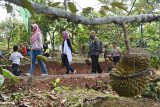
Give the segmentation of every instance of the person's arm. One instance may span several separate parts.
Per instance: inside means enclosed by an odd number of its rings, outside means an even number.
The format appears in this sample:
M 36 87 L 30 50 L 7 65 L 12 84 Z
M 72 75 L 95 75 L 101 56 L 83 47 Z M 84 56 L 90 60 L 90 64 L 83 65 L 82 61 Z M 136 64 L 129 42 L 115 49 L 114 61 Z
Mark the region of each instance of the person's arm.
M 99 42 L 98 45 L 99 43 L 98 50 L 96 47 L 96 55 L 98 55 L 102 53 L 102 42 L 100 40 Z M 94 45 L 97 47 L 97 44 Z
M 43 43 L 42 39 L 42 35 L 39 31 L 38 36 L 39 34 L 39 39 L 38 39 L 40 46 L 41 44 L 40 48 L 43 49 Z
M 12 54 L 9 59 L 10 62 L 12 59 Z
M 102 53 L 102 52 L 103 48 L 102 50 L 103 44 L 101 40 L 100 42 L 100 53 Z
M 25 57 L 20 53 L 19 54 L 19 58 L 26 60 L 31 60 Z
M 111 57 L 113 57 L 113 48 L 111 51 Z
M 30 61 L 30 59 L 26 57 L 23 57 L 24 60 L 26 60 Z
M 72 46 L 70 40 L 71 39 L 67 39 L 67 43 L 71 50 L 72 53 L 73 51 Z

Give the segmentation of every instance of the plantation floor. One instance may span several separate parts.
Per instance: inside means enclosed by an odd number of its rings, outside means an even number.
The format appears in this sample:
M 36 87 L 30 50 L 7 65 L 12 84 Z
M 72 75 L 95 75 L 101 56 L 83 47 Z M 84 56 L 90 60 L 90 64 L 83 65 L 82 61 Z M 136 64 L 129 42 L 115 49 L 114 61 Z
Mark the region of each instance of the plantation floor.
M 9 83 L 6 79 L 6 81 L 0 92 L 0 107 L 160 107 L 160 102 L 157 100 L 140 97 L 130 98 L 119 97 L 116 93 L 111 90 L 109 83 L 109 76 L 107 72 L 106 74 L 106 67 L 105 63 L 101 63 L 101 66 L 103 70 L 103 74 L 90 74 L 91 68 L 91 66 L 84 63 L 73 63 L 72 66 L 77 70 L 77 74 L 64 75 L 65 73 L 65 68 L 59 63 L 54 61 L 50 61 L 46 63 L 47 68 L 50 75 L 46 76 L 38 76 L 42 73 L 38 65 L 36 65 L 35 74 L 35 76 L 31 77 L 25 76 L 21 76 L 19 77 L 20 81 L 18 83 L 14 84 Z M 29 65 L 22 65 L 21 70 L 25 73 L 28 71 Z M 58 83 L 54 87 L 55 81 L 58 77 L 60 79 L 60 83 Z M 6 66 L 7 69 L 11 69 L 10 66 Z

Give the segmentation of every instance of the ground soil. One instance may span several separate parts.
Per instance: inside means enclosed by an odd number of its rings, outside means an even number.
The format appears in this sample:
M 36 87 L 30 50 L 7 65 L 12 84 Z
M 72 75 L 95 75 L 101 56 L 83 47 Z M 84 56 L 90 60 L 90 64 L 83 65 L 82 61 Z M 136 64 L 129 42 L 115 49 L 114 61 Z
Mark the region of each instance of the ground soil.
M 55 61 L 49 61 L 47 62 L 46 63 L 46 67 L 49 75 L 64 75 L 66 72 L 66 68 L 63 66 L 64 65 Z M 74 63 L 72 64 L 71 64 L 73 68 L 77 71 L 77 74 L 90 74 L 91 72 L 91 65 L 84 63 Z M 22 65 L 21 64 L 20 69 L 23 73 L 27 73 L 29 71 L 30 65 L 31 64 L 24 64 L 26 65 Z M 40 67 L 37 63 L 34 71 L 34 75 L 41 75 L 42 72 Z M 107 72 L 106 65 L 104 62 L 101 62 L 100 64 L 103 71 L 103 73 L 106 73 Z M 12 70 L 11 66 L 4 66 L 4 68 L 8 69 L 9 71 L 13 71 Z
M 13 100 L 9 100 L 3 101 L 2 102 L 0 97 L 0 106 L 5 107 L 14 107 L 12 106 L 21 107 L 80 107 L 78 106 L 87 107 L 140 107 L 160 107 L 160 102 L 157 100 L 150 99 L 146 98 L 127 98 L 119 97 L 115 92 L 111 90 L 110 86 L 108 85 L 109 81 L 109 75 L 106 71 L 106 64 L 103 62 L 100 63 L 103 70 L 103 74 L 91 74 L 91 65 L 89 65 L 85 63 L 74 63 L 72 64 L 73 68 L 77 70 L 77 74 L 74 74 L 64 75 L 66 71 L 65 67 L 59 63 L 54 61 L 50 61 L 46 63 L 47 71 L 48 69 L 49 76 L 38 76 L 41 74 L 41 70 L 39 66 L 40 65 L 36 65 L 35 71 L 33 77 L 23 76 L 19 77 L 20 81 L 15 85 L 8 87 L 4 94 L 5 94 L 10 97 L 13 97 L 12 93 L 16 93 L 16 97 L 15 95 Z M 52 93 L 54 89 L 53 84 L 57 78 L 60 78 L 60 82 L 58 86 L 59 87 L 65 86 L 70 88 L 67 94 L 67 92 L 63 92 L 62 94 L 56 93 Z M 28 63 L 27 65 L 22 65 L 20 68 L 22 72 L 23 70 L 23 74 L 28 72 L 30 66 Z M 80 93 L 77 93 L 77 88 L 79 91 L 79 87 L 81 89 L 86 89 L 84 92 L 80 90 Z M 11 66 L 4 66 L 5 69 L 11 70 Z M 23 93 L 23 97 L 21 97 L 17 98 L 17 96 L 22 95 L 19 93 Z M 87 103 L 81 104 L 83 102 L 87 100 L 90 103 Z M 5 86 L 7 87 L 8 83 L 9 82 L 5 82 Z M 90 90 L 96 90 L 90 94 Z M 112 95 L 112 97 L 108 97 L 108 93 Z M 81 96 L 85 96 L 81 102 Z M 68 93 L 69 98 L 66 98 L 66 97 Z M 81 103 L 79 104 L 79 99 Z M 75 105 L 78 103 L 79 105 Z M 84 95 L 79 95 L 82 94 Z

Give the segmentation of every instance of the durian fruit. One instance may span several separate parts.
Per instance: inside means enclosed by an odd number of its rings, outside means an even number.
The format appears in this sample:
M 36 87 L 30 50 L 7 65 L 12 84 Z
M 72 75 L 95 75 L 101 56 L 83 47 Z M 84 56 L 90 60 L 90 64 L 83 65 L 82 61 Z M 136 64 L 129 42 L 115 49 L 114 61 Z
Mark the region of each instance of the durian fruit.
M 111 85 L 112 89 L 116 92 L 117 92 L 118 95 L 127 97 L 131 97 L 142 94 L 144 91 L 147 85 L 150 81 L 151 75 L 150 76 L 151 69 L 146 69 L 149 68 L 150 68 L 149 61 L 149 55 L 145 50 L 139 49 L 131 49 L 129 53 L 128 52 L 126 53 L 125 54 L 120 61 L 116 66 L 116 68 L 112 69 L 112 71 L 110 75 Z
M 43 62 L 47 62 L 48 60 L 49 59 L 45 56 L 41 55 L 37 55 L 36 59 L 37 57 L 37 60 L 42 60 Z
M 115 76 L 110 76 L 111 81 L 110 81 L 112 89 L 120 96 L 131 97 L 142 94 L 145 90 L 146 87 L 149 82 L 149 76 L 135 77 L 131 78 L 120 76 L 121 75 L 120 73 Z
M 14 76 L 11 72 L 6 69 L 4 69 L 1 67 L 0 66 L 0 71 L 3 75 L 5 77 L 10 77 Z
M 117 65 L 117 67 L 118 65 L 117 70 L 119 70 L 119 68 L 123 68 L 123 71 L 120 71 L 125 75 L 126 73 L 126 75 L 130 73 L 139 72 L 143 71 L 147 68 L 150 68 L 150 61 L 149 54 L 146 50 L 139 48 L 134 48 L 136 49 L 131 49 L 129 53 L 127 51 L 125 54 L 120 61 L 121 62 Z

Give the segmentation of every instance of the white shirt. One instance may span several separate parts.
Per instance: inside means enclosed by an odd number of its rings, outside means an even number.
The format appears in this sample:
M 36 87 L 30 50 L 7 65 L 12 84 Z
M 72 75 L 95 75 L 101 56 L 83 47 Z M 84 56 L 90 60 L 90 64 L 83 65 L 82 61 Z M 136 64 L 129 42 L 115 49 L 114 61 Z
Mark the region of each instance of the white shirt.
M 18 52 L 13 52 L 15 53 L 12 53 L 9 59 L 10 61 L 11 59 L 13 65 L 13 63 L 16 64 L 20 65 L 20 59 L 25 57 L 20 53 Z
M 65 40 L 64 43 L 63 54 L 66 54 L 67 56 L 68 62 L 71 63 L 72 61 L 72 55 L 71 50 L 67 43 L 67 40 Z

